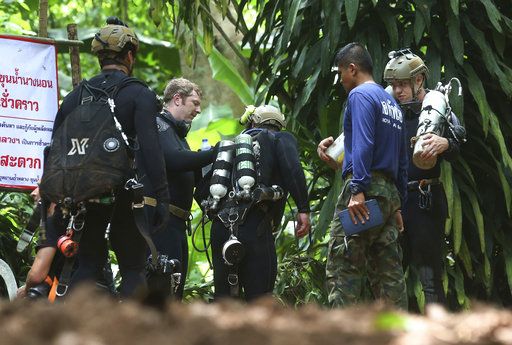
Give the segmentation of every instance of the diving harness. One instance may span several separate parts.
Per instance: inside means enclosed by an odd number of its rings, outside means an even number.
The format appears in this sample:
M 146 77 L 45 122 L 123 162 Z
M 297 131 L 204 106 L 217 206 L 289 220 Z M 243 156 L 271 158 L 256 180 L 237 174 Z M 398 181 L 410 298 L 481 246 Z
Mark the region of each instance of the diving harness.
M 275 201 L 284 197 L 284 191 L 280 186 L 274 185 L 269 187 L 257 182 L 261 178 L 260 163 L 261 148 L 257 140 L 253 140 L 252 134 L 258 134 L 262 129 L 251 129 L 237 136 L 234 141 L 222 140 L 219 145 L 219 151 L 212 168 L 213 172 L 209 187 L 210 196 L 200 204 L 210 219 L 218 218 L 229 231 L 229 238 L 222 246 L 222 256 L 225 264 L 229 267 L 228 282 L 230 286 L 230 295 L 237 298 L 240 294 L 238 271 L 238 266 L 243 259 L 245 254 L 243 243 L 238 240 L 238 229 L 244 222 L 248 213 L 253 206 L 265 201 Z

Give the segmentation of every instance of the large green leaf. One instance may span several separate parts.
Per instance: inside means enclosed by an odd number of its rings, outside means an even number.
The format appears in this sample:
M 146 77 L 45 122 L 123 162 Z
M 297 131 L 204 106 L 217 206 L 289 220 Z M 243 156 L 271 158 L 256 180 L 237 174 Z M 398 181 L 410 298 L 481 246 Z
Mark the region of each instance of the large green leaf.
M 414 295 L 416 299 L 420 313 L 424 314 L 425 310 L 425 295 L 421 281 L 418 278 L 416 273 L 412 282 L 413 286 Z M 407 282 L 409 283 L 412 281 L 410 280 Z
M 296 22 L 300 4 L 301 4 L 301 0 L 288 0 L 289 7 L 285 13 L 286 14 L 285 19 L 285 25 L 277 46 L 277 51 L 281 51 L 282 49 L 286 47 L 290 39 L 291 34 L 294 28 Z
M 427 47 L 426 55 L 426 59 L 429 63 L 429 67 L 430 73 L 428 81 L 430 87 L 434 87 L 441 79 L 441 73 L 442 69 L 441 62 L 441 58 L 438 50 L 435 45 L 431 45 Z
M 508 151 L 503 134 L 500 127 L 499 121 L 495 113 L 491 109 L 488 103 L 482 83 L 471 66 L 467 64 L 464 67 L 467 74 L 469 84 L 469 88 L 477 104 L 482 117 L 484 133 L 487 133 L 489 125 L 492 134 L 498 142 L 504 164 L 510 169 L 512 169 L 512 159 Z
M 512 192 L 509 181 L 506 176 L 503 167 L 502 163 L 495 158 L 493 153 L 489 146 L 484 143 L 480 138 L 474 138 L 473 140 L 479 144 L 479 145 L 488 157 L 491 157 L 494 162 L 495 166 L 489 166 L 487 170 L 489 174 L 491 171 L 497 173 L 501 186 L 500 186 L 503 193 L 506 205 L 508 215 L 510 216 L 511 212 Z
M 422 38 L 425 30 L 426 25 L 423 14 L 420 12 L 416 12 L 415 14 L 414 29 L 414 33 L 415 43 L 418 44 Z
M 473 276 L 472 260 L 470 251 L 469 250 L 467 243 L 464 239 L 461 244 L 461 249 L 458 256 L 462 262 L 468 276 L 471 277 Z
M 345 0 L 345 9 L 347 18 L 348 26 L 351 29 L 354 25 L 357 18 L 357 15 L 359 7 L 359 0 Z
M 335 49 L 340 38 L 340 33 L 342 28 L 341 21 L 341 16 L 343 1 L 322 0 L 324 15 L 328 22 L 329 44 L 329 52 Z
M 327 231 L 329 227 L 330 222 L 332 221 L 335 209 L 336 204 L 339 196 L 341 192 L 342 182 L 341 175 L 341 171 L 338 171 L 335 175 L 333 179 L 331 187 L 327 196 L 320 211 L 317 225 L 315 231 L 315 238 L 319 239 L 323 237 Z
M 373 72 L 374 80 L 378 82 L 383 79 L 383 74 L 386 62 L 385 59 L 388 55 L 384 55 L 382 51 L 382 45 L 380 35 L 375 35 L 368 32 L 368 46 L 367 48 L 371 55 L 374 63 L 374 67 Z
M 418 10 L 423 16 L 424 21 L 428 30 L 430 30 L 431 24 L 431 16 L 432 18 L 430 11 L 431 11 L 432 1 L 430 0 L 413 0 L 414 4 L 417 12 Z
M 231 88 L 245 105 L 253 104 L 255 97 L 253 91 L 231 62 L 225 57 L 213 46 L 211 53 L 208 58 L 212 72 L 212 77 L 216 80 L 222 82 Z M 204 45 L 199 39 L 199 41 L 202 48 Z
M 293 78 L 297 78 L 302 69 L 309 51 L 309 47 L 306 46 L 302 48 L 302 49 L 298 55 L 292 71 L 291 70 L 291 75 Z
M 461 65 L 463 64 L 464 57 L 464 40 L 461 33 L 460 28 L 460 23 L 457 17 L 449 12 L 448 13 L 448 33 L 450 41 L 451 46 L 453 51 L 453 55 L 458 64 Z
M 485 233 L 483 217 L 478 200 L 476 193 L 465 184 L 460 184 L 459 186 L 472 206 L 473 212 L 477 227 L 478 235 L 480 243 L 480 249 L 482 253 L 485 253 Z
M 452 273 L 452 275 L 454 279 L 454 284 L 457 300 L 460 306 L 461 305 L 465 305 L 467 301 L 467 298 L 464 286 L 464 278 L 462 273 L 459 267 L 457 266 L 456 266 Z
M 303 106 L 308 102 L 315 87 L 320 73 L 320 69 L 317 69 L 314 73 L 307 81 L 301 93 L 299 100 L 294 109 L 294 117 L 295 117 Z
M 463 159 L 459 157 L 455 163 L 454 164 L 458 171 L 460 172 L 459 175 L 463 175 L 466 179 L 466 181 L 469 181 L 469 184 L 473 191 L 479 190 L 478 189 L 474 175 L 466 160 Z
M 509 181 L 508 181 L 507 177 L 506 177 L 501 165 L 496 159 L 495 161 L 496 165 L 496 169 L 501 183 L 506 204 L 506 208 L 508 213 L 509 218 L 510 216 L 512 211 L 511 206 L 512 208 L 511 198 L 512 200 L 512 192 Z
M 379 12 L 382 22 L 383 22 L 389 37 L 390 45 L 392 47 L 397 47 L 398 45 L 398 30 L 396 21 L 394 16 L 391 11 L 385 8 L 384 8 L 379 11 Z
M 453 180 L 452 172 L 452 168 L 449 162 L 443 160 L 441 163 L 441 180 L 443 184 L 447 200 L 448 208 L 448 216 L 445 228 L 445 235 L 449 235 L 451 233 L 453 217 L 454 203 Z
M 486 11 L 489 19 L 495 29 L 500 33 L 502 33 L 502 29 L 500 23 L 501 18 L 501 14 L 494 4 L 492 0 L 482 0 L 480 1 L 484 6 Z
M 454 15 L 457 17 L 459 16 L 459 9 L 460 3 L 459 5 L 459 0 L 450 0 L 450 7 Z
M 495 76 L 503 89 L 509 97 L 512 96 L 512 80 L 506 76 L 499 66 L 497 61 L 498 59 L 489 43 L 485 36 L 484 32 L 473 25 L 473 23 L 469 21 L 466 17 L 464 20 L 465 27 L 470 34 L 470 36 L 479 47 L 482 55 L 482 59 L 487 70 L 491 75 Z
M 453 198 L 454 196 L 453 205 L 452 225 L 453 229 L 452 233 L 453 235 L 453 243 L 454 253 L 457 255 L 460 249 L 462 238 L 462 209 L 460 196 L 459 189 L 455 182 L 453 185 Z
M 508 240 L 508 237 L 507 240 L 502 240 L 504 244 L 503 249 L 504 247 L 504 257 L 506 273 L 509 289 L 512 293 L 512 247 L 512 241 Z
M 512 159 L 508 150 L 508 148 L 505 142 L 505 139 L 501 130 L 500 124 L 498 118 L 494 112 L 489 111 L 490 121 L 491 132 L 498 142 L 500 150 L 501 155 L 504 163 L 508 168 L 512 170 Z
M 471 65 L 467 64 L 464 67 L 468 81 L 468 86 L 471 93 L 478 106 L 482 120 L 482 128 L 485 135 L 487 135 L 489 127 L 489 119 L 487 110 L 488 106 L 486 99 L 485 91 L 481 82 L 476 73 Z
M 489 258 L 488 255 L 484 255 L 484 284 L 486 288 L 487 296 L 490 296 L 491 287 L 492 281 L 491 283 L 492 275 Z
M 497 51 L 501 58 L 503 58 L 507 42 L 506 41 L 506 36 L 495 31 L 492 32 L 493 41 Z

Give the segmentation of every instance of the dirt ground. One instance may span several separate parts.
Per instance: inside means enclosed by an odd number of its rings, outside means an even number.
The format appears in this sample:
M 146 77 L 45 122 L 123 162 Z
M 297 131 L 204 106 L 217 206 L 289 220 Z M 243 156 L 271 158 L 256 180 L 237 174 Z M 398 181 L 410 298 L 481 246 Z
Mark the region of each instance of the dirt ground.
M 250 305 L 227 302 L 206 305 L 202 303 L 183 304 L 171 303 L 162 313 L 131 301 L 120 303 L 108 297 L 98 295 L 90 290 L 80 290 L 63 303 L 52 305 L 45 302 L 33 302 L 21 300 L 12 302 L 0 301 L 0 345 L 17 344 L 94 345 L 161 344 L 229 345 L 233 344 L 254 345 L 276 344 L 297 345 L 318 344 L 399 345 L 462 344 L 512 344 L 512 312 L 485 306 L 475 306 L 471 312 L 450 314 L 437 306 L 429 308 L 426 316 L 412 315 L 398 312 L 376 305 L 340 310 L 327 310 L 314 306 L 307 306 L 296 310 L 284 307 L 269 298 Z

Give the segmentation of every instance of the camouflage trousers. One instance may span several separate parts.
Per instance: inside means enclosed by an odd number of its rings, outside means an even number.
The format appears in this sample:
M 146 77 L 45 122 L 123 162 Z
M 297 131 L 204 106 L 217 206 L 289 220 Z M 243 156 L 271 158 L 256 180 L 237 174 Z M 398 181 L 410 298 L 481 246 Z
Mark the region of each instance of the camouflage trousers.
M 344 231 L 338 216 L 338 213 L 347 207 L 351 194 L 347 187 L 348 181 L 346 181 L 342 192 L 338 199 L 333 220 L 331 224 L 330 233 L 331 238 L 329 242 L 326 271 L 326 281 L 329 303 L 334 307 L 342 307 L 360 302 L 365 285 L 369 282 L 375 299 L 381 299 L 394 304 L 400 308 L 407 309 L 407 296 L 402 261 L 402 253 L 398 240 L 399 231 L 396 224 L 395 215 L 396 210 L 400 208 L 400 200 L 398 192 L 393 182 L 386 177 L 373 174 L 371 186 L 366 193 L 366 200 L 376 199 L 382 212 L 384 221 L 383 225 L 360 233 L 345 237 Z

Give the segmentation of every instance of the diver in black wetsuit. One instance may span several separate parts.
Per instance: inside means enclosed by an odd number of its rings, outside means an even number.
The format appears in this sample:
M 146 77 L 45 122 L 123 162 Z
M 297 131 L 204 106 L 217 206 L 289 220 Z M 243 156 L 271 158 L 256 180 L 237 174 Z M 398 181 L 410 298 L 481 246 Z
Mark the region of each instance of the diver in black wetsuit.
M 277 260 L 273 232 L 280 224 L 283 214 L 288 193 L 290 193 L 298 208 L 296 234 L 297 238 L 307 234 L 310 229 L 309 206 L 307 188 L 304 174 L 299 159 L 296 140 L 290 133 L 280 131 L 285 125 L 284 115 L 276 108 L 271 106 L 260 106 L 249 116 L 245 133 L 250 134 L 258 143 L 260 148 L 258 184 L 267 186 L 278 185 L 285 191 L 284 197 L 276 201 L 267 201 L 253 206 L 249 209 L 244 222 L 238 226 L 237 237 L 245 249 L 245 254 L 242 260 L 237 266 L 239 287 L 244 290 L 244 299 L 251 300 L 273 292 L 277 271 Z M 230 238 L 230 232 L 218 218 L 214 216 L 211 231 L 212 251 L 214 271 L 215 298 L 232 296 L 231 287 L 227 277 L 232 273 L 229 266 L 224 262 L 222 252 L 224 243 Z
M 423 288 L 426 303 L 447 303 L 442 285 L 443 247 L 445 221 L 448 215 L 447 202 L 443 186 L 439 179 L 441 172 L 441 160 L 453 161 L 460 153 L 460 146 L 465 140 L 465 131 L 456 116 L 452 112 L 450 121 L 453 125 L 453 131 L 447 129 L 439 135 L 431 133 L 425 135 L 426 140 L 423 149 L 422 158 L 438 157 L 436 165 L 430 169 L 420 169 L 413 164 L 413 147 L 409 145 L 408 156 L 411 157 L 408 170 L 408 196 L 406 204 L 402 209 L 405 232 L 404 237 L 404 262 L 411 265 L 417 272 Z M 428 70 L 421 58 L 406 49 L 396 52 L 387 65 L 384 74 L 384 78 L 392 88 L 394 96 L 400 102 L 405 118 L 407 138 L 408 143 L 416 135 L 423 101 L 428 91 L 424 87 Z
M 111 223 L 110 234 L 110 242 L 117 257 L 122 280 L 120 296 L 131 296 L 140 288 L 144 288 L 146 284 L 144 271 L 146 262 L 146 243 L 136 227 L 132 210 L 132 199 L 130 193 L 121 188 L 115 192 L 115 203 L 108 205 L 97 203 L 87 203 L 87 212 L 85 218 L 85 230 L 81 238 L 78 256 L 79 267 L 72 277 L 71 285 L 86 281 L 94 281 L 103 268 L 108 252 L 105 230 L 109 222 Z M 127 85 L 120 90 L 115 100 L 117 118 L 127 136 L 136 139 L 139 146 L 137 163 L 137 168 L 142 168 L 147 174 L 147 178 L 151 183 L 157 203 L 156 211 L 151 225 L 152 231 L 157 231 L 166 225 L 168 218 L 168 207 L 169 197 L 162 151 L 158 139 L 155 113 L 159 112 L 159 104 L 154 92 L 142 83 L 134 82 Z M 102 69 L 101 73 L 90 79 L 90 84 L 96 87 L 106 88 L 106 86 L 118 84 L 131 75 L 135 62 L 135 57 L 139 43 L 135 33 L 116 18 L 109 17 L 107 25 L 98 32 L 92 42 L 92 52 L 97 55 Z M 80 103 L 79 87 L 64 98 L 55 120 L 54 130 L 60 126 L 66 117 Z
M 178 259 L 181 264 L 181 281 L 175 294 L 176 299 L 182 299 L 188 264 L 188 243 L 186 233 L 189 224 L 194 188 L 199 176 L 201 168 L 211 163 L 215 157 L 215 150 L 201 151 L 191 151 L 186 139 L 192 121 L 201 110 L 201 91 L 195 83 L 183 78 L 179 78 L 170 80 L 165 89 L 163 98 L 164 104 L 162 112 L 157 116 L 158 135 L 163 150 L 166 168 L 170 198 L 170 217 L 169 222 L 165 230 L 154 234 L 153 239 L 160 254 L 166 255 L 170 259 Z M 149 280 L 150 288 L 152 280 Z

